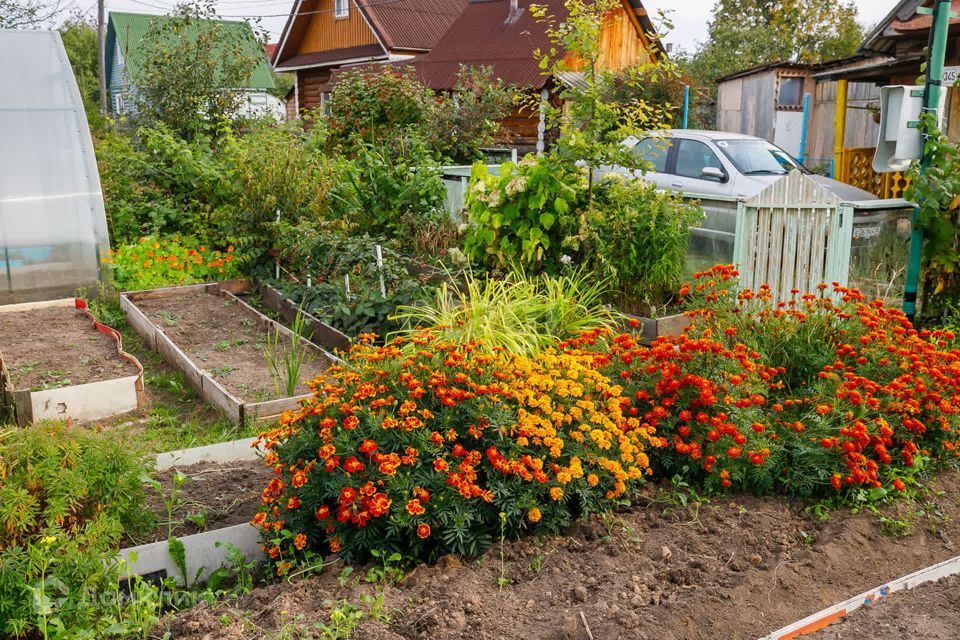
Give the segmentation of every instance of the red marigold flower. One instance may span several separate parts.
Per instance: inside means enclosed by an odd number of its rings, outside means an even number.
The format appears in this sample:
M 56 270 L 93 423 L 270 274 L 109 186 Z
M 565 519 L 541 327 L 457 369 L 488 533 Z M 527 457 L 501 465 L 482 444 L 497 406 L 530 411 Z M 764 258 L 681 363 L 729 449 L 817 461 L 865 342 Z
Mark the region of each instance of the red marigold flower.
M 336 553 L 341 549 L 341 544 L 338 538 L 335 537 L 330 539 L 329 545 L 331 552 Z
M 905 483 L 901 480 L 899 478 L 894 480 L 892 484 L 893 484 L 894 488 L 898 490 L 899 491 L 905 491 L 906 487 Z
M 287 506 L 286 505 L 287 510 L 294 510 L 298 508 L 302 504 L 297 496 L 293 496 L 288 499 Z
M 315 517 L 319 520 L 323 520 L 327 519 L 330 515 L 330 508 L 326 505 L 322 505 L 317 509 L 315 513 Z
M 344 419 L 343 425 L 345 429 L 350 430 L 356 429 L 359 424 L 359 420 L 355 415 L 351 415 Z
M 262 512 L 258 512 L 253 518 L 251 522 L 255 526 L 259 526 L 263 524 L 266 519 L 266 513 Z
M 306 547 L 307 543 L 307 538 L 305 534 L 299 532 L 295 537 L 293 542 L 294 546 L 298 551 L 302 551 Z
M 627 323 L 629 327 L 635 329 L 639 327 L 640 323 L 638 319 L 634 318 L 630 318 Z
M 360 452 L 364 454 L 369 455 L 378 449 L 378 445 L 373 441 L 368 439 L 364 439 L 359 448 Z
M 424 523 L 418 526 L 416 531 L 419 538 L 424 539 L 428 538 L 431 533 L 431 529 L 429 525 Z

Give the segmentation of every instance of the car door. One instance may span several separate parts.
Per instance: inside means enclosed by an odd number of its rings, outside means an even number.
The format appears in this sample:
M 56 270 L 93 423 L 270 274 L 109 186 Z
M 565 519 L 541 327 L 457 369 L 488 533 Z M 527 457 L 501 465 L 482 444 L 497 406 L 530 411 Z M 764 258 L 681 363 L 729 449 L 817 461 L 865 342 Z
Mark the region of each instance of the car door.
M 696 194 L 730 196 L 732 185 L 730 170 L 724 164 L 717 153 L 705 142 L 690 138 L 675 138 L 674 144 L 675 149 L 671 164 L 668 168 L 670 181 L 666 187 L 674 191 Z
M 668 172 L 669 160 L 673 145 L 672 139 L 664 137 L 650 137 L 640 140 L 632 149 L 632 153 L 650 165 L 646 170 L 638 170 L 633 172 L 634 176 L 652 183 L 663 189 L 670 189 L 671 177 Z

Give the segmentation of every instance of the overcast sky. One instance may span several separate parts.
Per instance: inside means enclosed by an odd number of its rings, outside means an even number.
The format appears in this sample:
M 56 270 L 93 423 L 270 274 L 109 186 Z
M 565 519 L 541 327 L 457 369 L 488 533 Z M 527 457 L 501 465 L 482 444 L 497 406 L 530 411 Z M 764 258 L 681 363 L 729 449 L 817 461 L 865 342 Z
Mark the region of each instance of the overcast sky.
M 670 10 L 675 29 L 665 40 L 687 49 L 692 49 L 706 37 L 706 27 L 715 0 L 644 0 L 644 4 L 653 16 L 658 9 Z M 275 41 L 282 30 L 285 18 L 292 6 L 292 0 L 217 0 L 217 10 L 225 17 L 251 17 L 261 16 L 261 24 L 270 34 L 271 40 Z M 107 10 L 152 13 L 166 13 L 176 4 L 175 0 L 106 0 Z M 872 27 L 896 4 L 896 0 L 855 0 L 860 12 L 860 20 L 866 27 Z M 91 0 L 74 0 L 73 4 L 83 9 Z M 96 4 L 95 0 L 89 8 L 95 13 Z

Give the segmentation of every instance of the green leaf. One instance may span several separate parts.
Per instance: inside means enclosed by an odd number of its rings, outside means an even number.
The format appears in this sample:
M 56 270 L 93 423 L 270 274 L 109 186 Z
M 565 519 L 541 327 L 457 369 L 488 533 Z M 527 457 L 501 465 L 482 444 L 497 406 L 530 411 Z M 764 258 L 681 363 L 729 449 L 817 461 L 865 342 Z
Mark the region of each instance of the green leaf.
M 555 221 L 555 216 L 548 212 L 543 212 L 539 217 L 540 224 L 546 229 L 549 230 L 553 225 Z

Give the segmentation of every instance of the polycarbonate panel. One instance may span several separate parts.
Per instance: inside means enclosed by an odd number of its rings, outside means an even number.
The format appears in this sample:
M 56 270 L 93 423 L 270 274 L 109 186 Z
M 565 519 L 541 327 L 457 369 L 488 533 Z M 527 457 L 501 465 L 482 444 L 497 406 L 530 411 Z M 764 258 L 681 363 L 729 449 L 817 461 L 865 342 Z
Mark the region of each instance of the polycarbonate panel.
M 110 245 L 94 151 L 80 94 L 58 32 L 0 30 L 0 304 L 47 299 L 71 295 L 79 288 L 95 286 L 102 274 L 100 257 L 105 255 Z
M 882 299 L 890 306 L 898 308 L 902 305 L 905 286 L 905 277 L 912 227 L 913 209 L 856 211 L 855 215 L 850 254 L 849 285 L 862 291 L 871 299 Z

